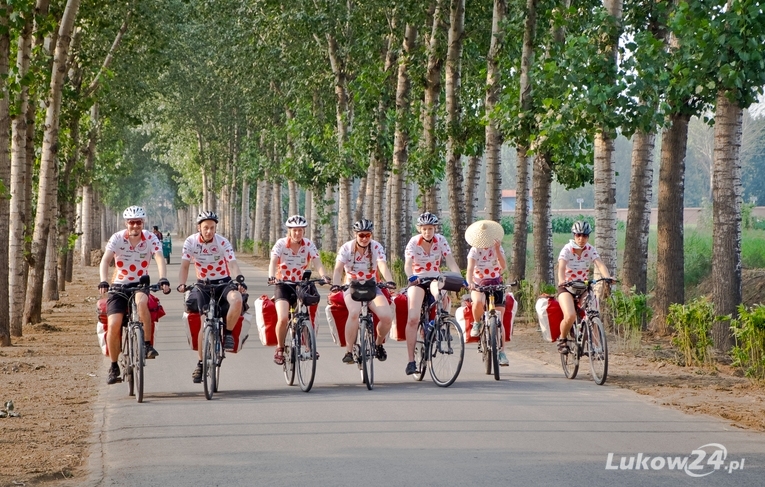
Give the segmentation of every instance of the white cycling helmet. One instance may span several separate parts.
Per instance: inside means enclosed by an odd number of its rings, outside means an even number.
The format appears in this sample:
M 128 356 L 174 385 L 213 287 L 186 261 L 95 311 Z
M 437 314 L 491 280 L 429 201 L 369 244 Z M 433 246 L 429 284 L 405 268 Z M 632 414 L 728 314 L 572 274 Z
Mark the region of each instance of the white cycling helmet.
M 429 212 L 424 212 L 418 217 L 417 224 L 418 226 L 431 225 L 439 225 L 439 220 L 437 216 Z
M 199 224 L 206 220 L 211 220 L 215 222 L 216 223 L 218 223 L 218 217 L 216 213 L 215 212 L 203 210 L 198 215 L 196 221 L 197 224 Z
M 572 226 L 571 230 L 573 234 L 583 234 L 589 236 L 592 230 L 590 224 L 586 221 L 579 220 L 575 222 Z
M 303 228 L 307 227 L 307 220 L 303 216 L 299 215 L 293 215 L 288 218 L 285 224 L 287 228 Z
M 353 232 L 373 232 L 373 222 L 367 219 L 361 219 L 353 224 Z
M 137 206 L 130 206 L 124 210 L 123 215 L 123 219 L 127 220 L 136 219 L 146 219 L 146 214 L 145 210 L 141 207 Z

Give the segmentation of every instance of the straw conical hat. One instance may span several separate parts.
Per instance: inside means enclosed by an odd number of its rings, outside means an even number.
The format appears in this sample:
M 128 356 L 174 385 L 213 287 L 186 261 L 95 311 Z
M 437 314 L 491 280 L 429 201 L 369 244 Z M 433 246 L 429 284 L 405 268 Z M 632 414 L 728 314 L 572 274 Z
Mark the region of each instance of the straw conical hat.
M 504 234 L 503 227 L 497 222 L 490 220 L 479 220 L 469 226 L 466 231 L 465 236 L 466 241 L 473 247 L 480 248 L 487 248 L 493 246 L 495 241 L 502 241 Z

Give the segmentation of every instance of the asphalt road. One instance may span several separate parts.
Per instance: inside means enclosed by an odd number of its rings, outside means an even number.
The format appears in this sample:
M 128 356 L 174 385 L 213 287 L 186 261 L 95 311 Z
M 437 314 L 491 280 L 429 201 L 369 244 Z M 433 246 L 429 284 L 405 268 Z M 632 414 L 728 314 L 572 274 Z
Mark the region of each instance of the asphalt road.
M 388 342 L 388 361 L 375 364 L 375 389 L 369 392 L 361 382 L 357 367 L 341 364 L 342 349 L 333 343 L 321 311 L 317 346 L 320 352 L 314 388 L 309 394 L 285 383 L 281 368 L 272 362 L 273 348 L 261 346 L 254 323 L 243 351 L 224 360 L 219 394 L 206 401 L 201 384 L 193 384 L 190 376 L 198 358 L 188 345 L 181 321 L 182 296 L 175 292 L 168 296 L 159 295 L 168 315 L 159 324 L 156 341 L 160 356 L 147 364 L 144 404 L 127 396 L 127 384 L 105 385 L 107 362 L 105 358 L 86 485 L 100 486 L 289 485 L 332 486 L 570 485 L 577 486 L 711 485 L 762 486 L 765 475 L 765 434 L 742 431 L 712 417 L 689 415 L 650 403 L 644 396 L 610 386 L 596 386 L 584 372 L 573 382 L 564 378 L 560 369 L 509 351 L 510 367 L 502 368 L 501 382 L 485 375 L 474 344 L 468 344 L 461 375 L 450 388 L 439 388 L 427 377 L 420 383 L 405 375 L 406 351 L 404 342 Z M 240 262 L 253 299 L 261 294 L 270 294 L 265 271 Z M 179 242 L 169 272 L 173 288 L 177 285 Z

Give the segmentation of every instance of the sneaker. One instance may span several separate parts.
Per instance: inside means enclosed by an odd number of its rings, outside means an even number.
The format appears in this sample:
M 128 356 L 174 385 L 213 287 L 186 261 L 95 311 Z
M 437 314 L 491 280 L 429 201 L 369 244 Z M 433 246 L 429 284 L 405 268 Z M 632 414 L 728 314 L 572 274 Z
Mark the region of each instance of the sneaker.
M 233 351 L 235 347 L 235 340 L 232 334 L 224 334 L 224 347 L 225 351 Z
M 148 359 L 152 359 L 156 358 L 159 354 L 158 353 L 150 343 L 146 343 L 145 348 L 145 358 Z
M 416 363 L 414 362 L 408 362 L 407 366 L 406 367 L 406 375 L 411 375 L 416 373 L 417 372 Z
M 109 369 L 107 381 L 109 385 L 122 382 L 122 378 L 118 364 L 117 366 L 111 367 Z
M 376 346 L 376 355 L 377 359 L 381 362 L 386 360 L 387 358 L 387 353 L 382 344 L 380 344 Z
M 202 362 L 198 362 L 192 374 L 192 378 L 194 383 L 201 383 L 202 381 L 203 368 L 202 367 Z
M 480 335 L 483 324 L 481 321 L 476 321 L 478 322 L 473 322 L 473 325 L 471 329 L 470 336 L 473 337 L 479 337 Z
M 564 339 L 558 339 L 557 344 L 558 352 L 561 354 L 568 354 L 570 351 L 566 340 Z
M 509 361 L 504 351 L 499 351 L 498 354 L 498 361 L 500 366 L 509 366 Z
M 342 362 L 346 364 L 352 364 L 354 363 L 354 359 L 352 353 L 350 352 L 346 352 L 342 359 Z

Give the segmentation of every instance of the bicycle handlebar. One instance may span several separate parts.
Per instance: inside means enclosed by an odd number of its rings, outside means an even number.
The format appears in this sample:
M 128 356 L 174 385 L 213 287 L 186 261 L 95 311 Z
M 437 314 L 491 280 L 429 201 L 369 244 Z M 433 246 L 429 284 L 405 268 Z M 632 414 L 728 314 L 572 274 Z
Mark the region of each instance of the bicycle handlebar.
M 108 292 L 119 293 L 123 293 L 132 292 L 137 290 L 146 289 L 151 292 L 156 292 L 160 291 L 160 286 L 157 284 L 149 285 L 137 283 L 131 283 L 129 284 L 117 284 L 113 285 L 108 288 Z
M 561 286 L 567 287 L 578 283 L 585 284 L 588 288 L 595 285 L 599 282 L 605 282 L 609 284 L 618 283 L 619 281 L 614 278 L 599 278 L 601 279 L 588 280 L 576 279 L 562 283 Z
M 293 281 L 275 280 L 272 282 L 268 282 L 268 285 L 286 284 L 291 285 L 298 285 L 303 284 L 303 285 L 311 283 L 318 283 L 322 286 L 328 284 L 324 278 L 312 278 L 307 280 Z

